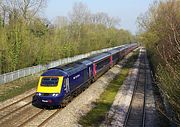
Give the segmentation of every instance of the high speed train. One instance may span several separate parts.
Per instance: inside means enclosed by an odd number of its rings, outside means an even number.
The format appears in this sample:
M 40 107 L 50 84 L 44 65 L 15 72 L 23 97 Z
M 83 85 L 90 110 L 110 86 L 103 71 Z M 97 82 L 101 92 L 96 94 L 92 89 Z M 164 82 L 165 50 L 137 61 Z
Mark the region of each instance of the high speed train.
M 121 59 L 130 52 L 139 46 L 135 43 L 131 44 L 127 44 L 122 46 L 118 48 L 113 49 L 109 51 L 105 52 L 86 58 L 66 65 L 54 67 L 47 70 L 40 76 L 38 84 L 36 93 L 33 98 L 33 103 L 34 105 L 45 106 L 60 106 L 66 103 L 69 97 L 70 98 L 74 96 L 80 91 L 96 80 L 99 77 L 114 65 Z

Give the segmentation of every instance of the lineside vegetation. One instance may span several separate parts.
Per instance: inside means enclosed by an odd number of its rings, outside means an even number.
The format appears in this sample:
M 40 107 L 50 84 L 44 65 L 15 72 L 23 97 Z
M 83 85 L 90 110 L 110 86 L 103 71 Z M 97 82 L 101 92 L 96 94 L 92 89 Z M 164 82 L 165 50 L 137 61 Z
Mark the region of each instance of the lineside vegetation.
M 165 1 L 158 1 L 153 4 L 146 13 L 138 17 L 137 21 L 138 21 L 139 26 L 140 30 L 139 37 L 139 41 L 145 44 L 147 48 L 151 64 L 158 82 L 158 85 L 161 90 L 168 100 L 173 108 L 176 114 L 176 119 L 173 118 L 176 123 L 180 122 L 180 100 L 179 102 L 180 96 L 180 1 L 176 0 L 167 0 Z
M 40 64 L 45 64 L 52 61 L 62 58 L 84 53 L 94 50 L 115 46 L 132 41 L 133 37 L 128 31 L 121 29 L 116 29 L 120 22 L 119 18 L 111 17 L 105 13 L 91 13 L 87 6 L 82 3 L 75 3 L 71 11 L 67 17 L 61 16 L 57 17 L 52 23 L 46 18 L 40 16 L 47 3 L 46 0 L 25 0 L 21 1 L 17 0 L 1 0 L 0 3 L 0 74 L 31 66 L 34 66 Z

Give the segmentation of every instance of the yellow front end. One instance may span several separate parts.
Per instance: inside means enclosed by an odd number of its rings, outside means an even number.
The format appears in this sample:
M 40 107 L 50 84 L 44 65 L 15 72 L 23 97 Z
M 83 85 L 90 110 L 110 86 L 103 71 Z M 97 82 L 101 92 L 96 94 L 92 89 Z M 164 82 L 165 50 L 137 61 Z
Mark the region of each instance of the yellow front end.
M 42 93 L 60 93 L 62 87 L 63 81 L 63 77 L 61 76 L 58 77 L 54 76 L 55 77 L 49 76 L 41 76 L 38 83 L 37 92 Z M 44 78 L 58 78 L 58 84 L 55 86 L 43 86 L 41 85 L 42 83 L 42 79 Z

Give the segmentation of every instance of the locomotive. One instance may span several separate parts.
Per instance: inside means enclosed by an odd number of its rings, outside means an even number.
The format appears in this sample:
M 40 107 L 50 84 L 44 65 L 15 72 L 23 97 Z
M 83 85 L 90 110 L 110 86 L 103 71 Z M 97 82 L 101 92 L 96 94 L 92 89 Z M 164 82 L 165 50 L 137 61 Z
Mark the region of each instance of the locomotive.
M 76 94 L 82 89 L 86 87 L 93 82 L 104 73 L 114 65 L 127 54 L 136 48 L 137 48 L 137 43 L 132 43 L 134 44 L 127 44 L 111 50 L 106 52 L 101 53 L 78 61 L 64 65 L 51 68 L 45 71 L 40 77 L 38 84 L 36 93 L 33 97 L 33 105 L 46 106 L 60 106 L 64 104 L 68 98 L 72 97 Z

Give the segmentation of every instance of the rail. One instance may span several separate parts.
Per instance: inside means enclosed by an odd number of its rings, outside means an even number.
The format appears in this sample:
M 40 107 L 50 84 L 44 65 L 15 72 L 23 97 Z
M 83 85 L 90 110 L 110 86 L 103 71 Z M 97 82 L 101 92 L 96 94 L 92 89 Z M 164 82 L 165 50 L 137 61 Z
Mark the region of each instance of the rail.
M 125 127 L 132 126 L 140 126 L 144 127 L 145 125 L 145 115 L 146 117 L 145 110 L 145 100 L 146 84 L 147 80 L 146 69 L 146 61 L 145 54 L 144 52 L 140 59 L 140 65 L 138 74 L 138 78 L 137 78 L 135 87 L 134 89 L 132 98 L 130 104 L 125 120 L 124 125 Z

